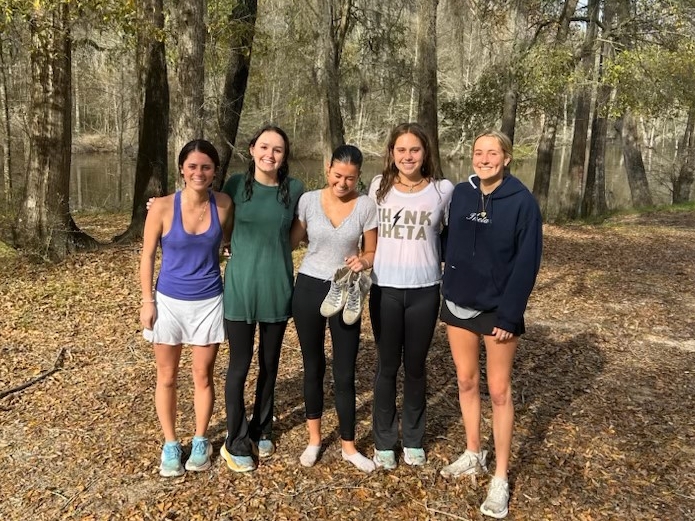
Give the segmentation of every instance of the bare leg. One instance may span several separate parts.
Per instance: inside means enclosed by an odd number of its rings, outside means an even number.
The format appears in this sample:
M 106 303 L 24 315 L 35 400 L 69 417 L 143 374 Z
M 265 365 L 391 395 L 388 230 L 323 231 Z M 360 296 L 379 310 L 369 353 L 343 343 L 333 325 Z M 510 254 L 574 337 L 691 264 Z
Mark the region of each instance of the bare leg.
M 487 355 L 487 377 L 492 406 L 492 421 L 495 450 L 495 460 L 496 464 L 495 475 L 500 478 L 507 479 L 508 466 L 510 457 L 514 415 L 511 386 L 511 377 L 513 361 L 518 343 L 518 337 L 513 337 L 509 340 L 502 342 L 497 341 L 494 336 L 484 336 Z
M 154 344 L 154 349 L 157 371 L 157 378 L 155 394 L 155 404 L 157 413 L 163 432 L 166 441 L 173 441 L 177 440 L 175 428 L 177 403 L 177 380 L 179 364 L 182 347 L 180 344 L 175 346 L 160 344 Z
M 307 425 L 309 436 L 309 445 L 314 446 L 321 446 L 321 417 L 316 419 L 307 419 Z
M 480 381 L 479 360 L 479 335 L 463 328 L 447 325 L 447 333 L 452 355 L 456 368 L 460 407 L 466 436 L 467 449 L 477 453 L 480 452 L 480 422 L 481 406 L 479 385 Z
M 192 371 L 194 386 L 194 405 L 196 421 L 195 436 L 205 436 L 213 410 L 215 397 L 213 377 L 214 373 L 214 366 L 219 344 L 213 344 L 205 346 L 192 346 Z

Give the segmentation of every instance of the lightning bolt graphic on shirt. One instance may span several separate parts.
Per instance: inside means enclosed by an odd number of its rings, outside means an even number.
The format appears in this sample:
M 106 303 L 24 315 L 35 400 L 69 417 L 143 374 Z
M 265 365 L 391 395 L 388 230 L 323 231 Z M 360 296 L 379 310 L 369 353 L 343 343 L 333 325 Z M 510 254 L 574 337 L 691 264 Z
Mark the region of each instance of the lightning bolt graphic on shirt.
M 392 231 L 394 227 L 395 227 L 400 218 L 403 208 L 402 208 L 398 210 L 393 217 L 393 222 L 391 228 Z

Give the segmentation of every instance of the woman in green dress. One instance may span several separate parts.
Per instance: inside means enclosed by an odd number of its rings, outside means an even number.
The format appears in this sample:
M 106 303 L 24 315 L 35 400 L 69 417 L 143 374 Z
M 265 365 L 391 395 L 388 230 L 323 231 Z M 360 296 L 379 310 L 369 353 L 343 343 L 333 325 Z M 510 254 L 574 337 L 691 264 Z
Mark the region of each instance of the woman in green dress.
M 230 469 L 237 472 L 247 472 L 257 468 L 252 455 L 255 445 L 261 458 L 271 456 L 275 449 L 272 439 L 274 392 L 283 337 L 290 314 L 293 285 L 293 266 L 291 254 L 290 231 L 296 219 L 297 203 L 304 190 L 302 181 L 289 177 L 289 141 L 285 132 L 276 126 L 267 126 L 260 129 L 250 141 L 251 161 L 247 173 L 230 176 L 222 190 L 232 198 L 234 208 L 229 260 L 225 269 L 224 300 L 225 329 L 230 346 L 230 360 L 226 377 L 225 394 L 227 421 L 227 437 L 220 451 Z M 247 422 L 244 401 L 244 389 L 253 354 L 256 325 L 259 329 L 259 368 L 252 419 Z

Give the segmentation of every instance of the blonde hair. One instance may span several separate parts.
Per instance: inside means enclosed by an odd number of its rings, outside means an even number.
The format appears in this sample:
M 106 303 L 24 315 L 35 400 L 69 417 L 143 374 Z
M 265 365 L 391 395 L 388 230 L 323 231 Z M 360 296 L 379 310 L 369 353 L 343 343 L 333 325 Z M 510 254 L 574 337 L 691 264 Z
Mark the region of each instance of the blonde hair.
M 509 137 L 503 132 L 492 129 L 487 129 L 482 132 L 476 136 L 473 142 L 472 149 L 475 149 L 475 144 L 480 138 L 485 137 L 491 137 L 496 139 L 500 145 L 505 157 L 511 161 L 513 158 L 513 145 Z

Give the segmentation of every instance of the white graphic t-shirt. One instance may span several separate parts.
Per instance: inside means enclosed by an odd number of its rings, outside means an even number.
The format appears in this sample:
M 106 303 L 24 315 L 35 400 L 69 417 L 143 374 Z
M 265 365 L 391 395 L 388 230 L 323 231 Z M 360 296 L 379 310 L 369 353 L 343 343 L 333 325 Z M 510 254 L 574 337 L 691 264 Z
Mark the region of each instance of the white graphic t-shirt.
M 372 275 L 373 282 L 381 286 L 399 288 L 415 288 L 426 287 L 438 284 L 442 275 L 439 238 L 442 227 L 448 222 L 448 210 L 454 186 L 450 181 L 443 179 L 429 183 L 425 189 L 415 193 L 403 193 L 392 188 L 381 203 L 377 202 L 378 224 L 378 239 Z M 376 195 L 382 176 L 377 174 L 370 184 L 369 197 L 376 201 Z

